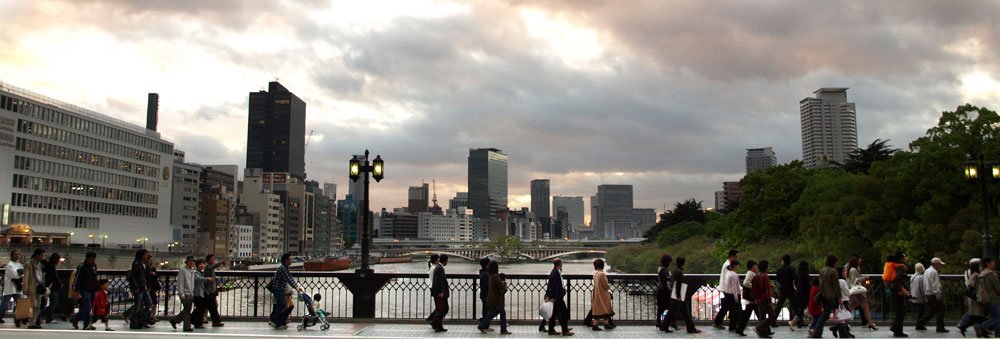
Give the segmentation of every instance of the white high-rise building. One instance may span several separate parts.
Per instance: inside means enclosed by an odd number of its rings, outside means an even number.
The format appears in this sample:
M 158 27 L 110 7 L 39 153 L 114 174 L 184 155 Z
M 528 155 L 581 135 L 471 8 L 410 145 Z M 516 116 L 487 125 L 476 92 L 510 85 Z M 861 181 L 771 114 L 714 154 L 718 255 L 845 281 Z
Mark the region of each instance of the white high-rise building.
M 324 183 L 323 191 L 323 195 L 325 195 L 328 199 L 332 201 L 336 201 L 337 199 L 337 184 L 333 182 L 329 182 L 331 183 Z
M 473 238 L 473 225 L 472 210 L 463 207 L 456 210 L 448 210 L 446 215 L 437 215 L 431 212 L 423 212 L 418 214 L 418 237 L 422 239 L 465 241 L 471 241 Z
M 777 161 L 776 154 L 772 147 L 767 147 L 763 148 L 757 148 L 747 149 L 747 152 L 745 160 L 746 173 L 748 174 L 766 169 L 777 165 Z
M 851 153 L 858 149 L 855 103 L 847 101 L 846 92 L 848 88 L 821 88 L 813 92 L 817 95 L 813 98 L 805 98 L 800 101 L 800 110 L 803 160 L 807 168 L 818 168 L 830 166 L 832 162 L 843 164 Z
M 3 206 L 3 230 L 15 227 L 25 232 L 6 235 L 5 242 L 29 244 L 38 242 L 57 244 L 73 243 L 112 247 L 134 246 L 140 238 L 147 248 L 166 250 L 166 245 L 173 242 L 173 231 L 170 224 L 173 174 L 173 144 L 163 139 L 155 129 L 155 110 L 151 110 L 151 128 L 146 128 L 0 82 L 0 179 L 0 202 Z

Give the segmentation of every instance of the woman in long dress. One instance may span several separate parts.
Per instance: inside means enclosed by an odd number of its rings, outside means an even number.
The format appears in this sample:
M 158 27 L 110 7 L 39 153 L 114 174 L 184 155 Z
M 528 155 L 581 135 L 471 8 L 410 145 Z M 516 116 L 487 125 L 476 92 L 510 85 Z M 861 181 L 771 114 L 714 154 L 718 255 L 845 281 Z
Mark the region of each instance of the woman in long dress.
M 615 326 L 611 323 L 611 319 L 614 313 L 611 301 L 610 286 L 607 276 L 604 271 L 605 263 L 603 259 L 598 259 L 594 261 L 595 272 L 593 276 L 594 290 L 592 300 L 592 308 L 593 318 L 592 329 L 595 331 L 601 331 L 600 324 L 605 323 L 604 329 L 613 329 Z

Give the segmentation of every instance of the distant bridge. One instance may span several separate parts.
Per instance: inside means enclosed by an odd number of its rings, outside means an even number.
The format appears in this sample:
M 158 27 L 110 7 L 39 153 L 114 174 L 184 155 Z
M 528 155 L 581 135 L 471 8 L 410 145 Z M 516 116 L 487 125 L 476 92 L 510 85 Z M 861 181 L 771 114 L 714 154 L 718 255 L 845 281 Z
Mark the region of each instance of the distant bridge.
M 411 248 L 407 249 L 391 249 L 383 251 L 385 257 L 393 257 L 419 255 L 427 255 L 435 253 L 448 255 L 472 261 L 476 261 L 480 258 L 497 255 L 496 251 L 491 249 L 479 248 Z M 526 248 L 517 253 L 518 257 L 532 260 L 547 261 L 566 256 L 577 254 L 607 254 L 607 249 L 575 247 L 566 247 L 546 248 Z

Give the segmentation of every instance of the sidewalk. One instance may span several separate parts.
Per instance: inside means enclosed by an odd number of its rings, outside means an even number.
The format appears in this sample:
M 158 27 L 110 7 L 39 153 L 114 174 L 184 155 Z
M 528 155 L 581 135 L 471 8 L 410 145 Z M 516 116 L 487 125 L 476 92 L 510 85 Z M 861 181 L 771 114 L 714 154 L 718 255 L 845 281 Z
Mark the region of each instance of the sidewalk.
M 103 323 L 99 326 L 97 331 L 85 331 L 73 330 L 70 324 L 65 322 L 48 324 L 41 330 L 16 329 L 10 321 L 0 326 L 0 337 L 9 338 L 53 339 L 64 339 L 68 336 L 75 339 L 84 338 L 127 338 L 160 339 L 180 337 L 189 338 L 262 338 L 317 337 L 344 338 L 541 338 L 559 338 L 537 332 L 537 326 L 527 325 L 510 326 L 511 335 L 501 336 L 497 332 L 482 334 L 471 324 L 444 324 L 450 331 L 443 333 L 434 333 L 428 325 L 418 324 L 350 323 L 333 323 L 328 331 L 320 331 L 318 325 L 299 332 L 293 323 L 285 330 L 272 330 L 266 323 L 250 322 L 227 322 L 225 327 L 217 328 L 210 327 L 190 333 L 181 332 L 179 324 L 177 330 L 172 329 L 167 321 L 162 321 L 152 328 L 145 330 L 129 330 L 123 321 L 112 321 L 111 326 L 114 332 L 103 331 Z M 738 337 L 728 332 L 716 330 L 707 325 L 699 328 L 704 332 L 693 336 L 677 332 L 670 334 L 658 332 L 651 326 L 620 326 L 616 329 L 597 332 L 582 326 L 574 326 L 575 338 L 653 338 L 664 337 L 695 338 Z M 909 327 L 907 332 L 911 337 L 928 338 L 957 338 L 961 337 L 956 328 L 948 328 L 952 332 L 940 335 L 931 331 L 916 331 Z M 887 327 L 872 331 L 856 326 L 854 334 L 860 338 L 887 338 L 892 336 Z M 792 332 L 783 326 L 775 329 L 775 338 L 806 338 L 806 332 L 802 330 Z M 748 330 L 748 338 L 754 338 L 752 331 Z M 495 322 L 491 325 L 499 332 L 499 327 Z M 823 337 L 833 338 L 828 331 Z

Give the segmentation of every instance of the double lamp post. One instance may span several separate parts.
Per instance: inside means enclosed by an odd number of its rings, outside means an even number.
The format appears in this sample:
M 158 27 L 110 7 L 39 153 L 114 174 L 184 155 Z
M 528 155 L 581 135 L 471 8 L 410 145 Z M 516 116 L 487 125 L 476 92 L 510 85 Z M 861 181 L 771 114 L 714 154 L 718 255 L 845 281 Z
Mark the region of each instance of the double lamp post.
M 978 159 L 971 159 L 965 163 L 964 168 L 965 177 L 970 181 L 978 183 L 980 187 L 983 209 L 982 213 L 983 217 L 983 257 L 993 257 L 993 246 L 989 226 L 989 219 L 992 205 L 990 201 L 990 196 L 987 189 L 987 182 L 1000 179 L 1000 163 L 996 162 L 986 162 L 983 154 L 979 154 Z
M 370 199 L 369 190 L 369 173 L 377 182 L 384 178 L 384 162 L 378 154 L 370 164 L 368 158 L 370 152 L 366 149 L 363 159 L 353 156 L 349 164 L 349 176 L 352 181 L 356 182 L 364 175 L 364 181 L 362 205 L 359 209 L 361 213 L 360 223 L 361 237 L 361 267 L 355 271 L 354 276 L 344 276 L 339 279 L 351 293 L 353 300 L 353 318 L 375 318 L 375 297 L 377 293 L 390 279 L 390 275 L 376 275 L 369 265 L 371 238 L 369 211 L 369 203 Z

